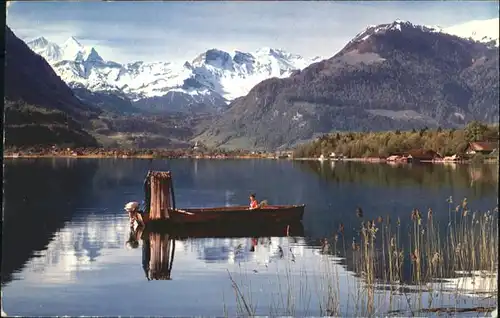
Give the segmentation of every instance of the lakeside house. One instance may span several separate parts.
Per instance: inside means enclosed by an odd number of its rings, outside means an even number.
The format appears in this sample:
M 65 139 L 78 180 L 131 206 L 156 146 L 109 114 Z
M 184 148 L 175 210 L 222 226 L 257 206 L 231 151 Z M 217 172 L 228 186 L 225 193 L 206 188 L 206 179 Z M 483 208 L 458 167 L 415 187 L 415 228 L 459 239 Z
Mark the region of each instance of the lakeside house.
M 340 160 L 344 158 L 344 155 L 341 153 L 339 153 L 331 152 L 329 156 L 330 159 L 335 160 Z
M 451 156 L 445 156 L 443 159 L 443 161 L 448 162 L 460 161 L 462 159 L 459 155 L 455 154 Z
M 441 155 L 436 152 L 432 150 L 416 149 L 417 150 L 412 150 L 407 153 L 406 156 L 408 162 L 413 162 L 432 161 L 440 161 L 444 158 Z
M 387 156 L 386 161 L 390 162 L 394 162 L 399 161 L 401 160 L 402 156 L 398 155 L 392 155 L 388 157 Z
M 433 150 L 415 149 L 402 154 L 394 154 L 386 158 L 386 162 L 394 163 L 399 162 L 405 162 L 410 163 L 410 162 L 433 161 L 440 161 L 444 158 L 442 156 Z
M 483 141 L 479 142 L 470 142 L 465 152 L 468 155 L 473 155 L 477 154 L 488 155 L 498 152 L 498 143 L 496 142 Z
M 386 162 L 393 163 L 405 163 L 409 162 L 408 159 L 408 155 L 406 154 L 393 154 L 386 158 Z
M 278 159 L 288 159 L 293 158 L 293 151 L 279 151 L 275 153 L 275 158 Z

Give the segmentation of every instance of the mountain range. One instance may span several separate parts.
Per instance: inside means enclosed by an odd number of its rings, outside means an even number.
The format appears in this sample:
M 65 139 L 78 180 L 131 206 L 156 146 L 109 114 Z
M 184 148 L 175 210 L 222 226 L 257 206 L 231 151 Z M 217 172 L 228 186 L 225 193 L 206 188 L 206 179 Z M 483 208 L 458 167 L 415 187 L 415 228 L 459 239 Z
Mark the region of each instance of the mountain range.
M 94 47 L 84 47 L 76 38 L 71 37 L 60 45 L 49 41 L 42 36 L 26 43 L 32 50 L 43 57 L 50 63 L 57 74 L 84 99 L 88 91 L 101 94 L 108 93 L 121 95 L 129 99 L 135 107 L 146 111 L 167 112 L 185 112 L 189 111 L 210 113 L 223 111 L 233 99 L 246 95 L 251 88 L 263 80 L 272 77 L 287 77 L 294 71 L 305 67 L 314 61 L 277 49 L 263 48 L 251 53 L 236 51 L 230 53 L 216 49 L 211 49 L 201 54 L 192 60 L 181 63 L 167 62 L 151 62 L 136 61 L 124 64 L 104 60 Z
M 300 70 L 314 62 L 318 62 L 320 57 L 309 59 L 277 49 L 263 48 L 251 53 L 238 51 L 228 53 L 217 49 L 211 49 L 199 55 L 191 61 L 180 63 L 166 61 L 154 62 L 133 61 L 123 64 L 103 59 L 95 47 L 85 47 L 73 36 L 60 45 L 48 40 L 42 36 L 26 43 L 32 50 L 46 59 L 60 77 L 83 99 L 89 98 L 89 93 L 98 94 L 108 98 L 109 94 L 125 97 L 137 108 L 147 111 L 168 112 L 216 112 L 225 110 L 229 102 L 248 93 L 252 87 L 264 80 L 272 77 L 283 78 L 290 76 L 295 70 Z M 498 46 L 498 19 L 489 19 L 469 22 L 447 28 L 429 27 L 437 32 L 455 35 Z M 124 112 L 132 112 L 134 108 L 127 108 Z M 117 104 L 107 102 L 110 107 Z
M 491 41 L 483 43 L 447 34 L 437 29 L 397 20 L 391 23 L 368 27 L 351 40 L 346 46 L 331 58 L 313 64 L 287 78 L 265 80 L 254 87 L 247 96 L 235 100 L 227 111 L 195 139 L 209 146 L 236 148 L 252 148 L 275 149 L 281 147 L 289 147 L 323 134 L 335 131 L 369 131 L 431 127 L 459 127 L 472 120 L 494 123 L 498 122 L 499 80 L 499 50 Z
M 180 63 L 164 62 L 148 63 L 140 61 L 124 64 L 104 60 L 95 49 L 82 46 L 74 37 L 59 46 L 41 37 L 23 44 L 14 34 L 7 36 L 6 48 L 7 64 L 6 98 L 9 102 L 20 101 L 37 106 L 55 108 L 80 124 L 83 131 L 91 132 L 99 141 L 126 138 L 128 146 L 152 147 L 148 140 L 155 139 L 153 145 L 164 147 L 199 141 L 211 146 L 273 149 L 279 147 L 289 147 L 320 134 L 341 130 L 375 130 L 459 126 L 474 118 L 488 122 L 498 121 L 498 19 L 473 22 L 447 29 L 415 25 L 409 22 L 397 20 L 391 23 L 367 27 L 330 59 L 308 59 L 276 49 L 261 49 L 251 53 L 236 52 L 228 53 L 216 49 L 208 50 L 191 61 Z M 60 96 L 70 98 L 61 103 Z

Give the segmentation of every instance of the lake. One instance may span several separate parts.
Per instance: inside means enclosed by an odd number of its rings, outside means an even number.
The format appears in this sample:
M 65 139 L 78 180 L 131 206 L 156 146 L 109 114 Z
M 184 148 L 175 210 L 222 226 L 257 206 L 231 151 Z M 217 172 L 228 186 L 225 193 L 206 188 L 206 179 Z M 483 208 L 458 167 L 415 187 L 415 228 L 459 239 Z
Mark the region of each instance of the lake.
M 412 244 L 410 232 L 414 226 L 411 215 L 418 208 L 424 216 L 431 207 L 436 228 L 446 229 L 453 208 L 466 197 L 471 210 L 488 211 L 498 221 L 498 165 L 423 164 L 398 165 L 340 162 L 261 160 L 186 160 L 91 159 L 55 158 L 51 159 L 4 159 L 4 218 L 2 254 L 2 288 L 3 310 L 10 315 L 31 316 L 79 315 L 108 316 L 191 316 L 195 315 L 228 316 L 250 312 L 262 315 L 310 315 L 335 314 L 343 316 L 385 314 L 400 307 L 410 312 L 417 302 L 433 307 L 491 306 L 491 301 L 475 295 L 432 290 L 425 293 L 411 291 L 411 268 L 402 268 L 398 292 L 389 295 L 381 283 L 376 289 L 365 288 L 365 272 L 357 267 L 355 255 L 346 251 L 359 243 L 360 220 L 397 220 L 400 244 Z M 148 170 L 170 170 L 173 174 L 177 207 L 202 207 L 247 205 L 249 193 L 256 193 L 259 200 L 266 200 L 271 204 L 306 204 L 302 228 L 292 227 L 288 236 L 285 229 L 232 229 L 241 234 L 230 237 L 199 237 L 175 238 L 166 233 L 143 235 L 130 231 L 128 218 L 122 207 L 128 202 L 144 200 L 142 183 Z M 148 280 L 149 248 L 154 240 L 176 252 L 169 259 L 167 280 Z M 454 278 L 443 283 L 453 287 Z M 339 225 L 343 235 L 339 239 Z

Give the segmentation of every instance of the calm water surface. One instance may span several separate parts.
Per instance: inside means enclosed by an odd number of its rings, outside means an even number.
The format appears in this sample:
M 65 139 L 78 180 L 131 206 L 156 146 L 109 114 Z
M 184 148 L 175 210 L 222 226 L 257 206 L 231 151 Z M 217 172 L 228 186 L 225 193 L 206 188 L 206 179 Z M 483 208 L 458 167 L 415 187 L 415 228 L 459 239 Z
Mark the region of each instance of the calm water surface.
M 408 226 L 411 210 L 433 208 L 435 218 L 445 224 L 448 219 L 448 198 L 467 198 L 471 207 L 478 210 L 490 210 L 497 206 L 498 171 L 496 166 L 442 165 L 391 166 L 383 164 L 297 162 L 262 160 L 194 160 L 70 159 L 15 159 L 5 161 L 4 176 L 4 219 L 2 257 L 2 279 L 3 309 L 10 315 L 147 315 L 176 316 L 237 314 L 238 307 L 230 277 L 240 285 L 242 294 L 249 298 L 260 314 L 272 314 L 274 307 L 285 306 L 287 289 L 295 296 L 294 307 L 289 313 L 296 315 L 319 314 L 320 290 L 325 290 L 324 272 L 333 270 L 342 286 L 337 296 L 343 311 L 355 305 L 348 303 L 353 292 L 349 284 L 360 284 L 349 261 L 322 254 L 320 240 L 334 234 L 342 222 L 345 226 L 346 238 L 355 236 L 360 223 L 354 210 L 362 206 L 365 218 L 374 219 L 381 216 L 401 219 L 402 227 Z M 136 248 L 129 248 L 130 231 L 123 207 L 128 201 L 143 201 L 142 182 L 148 169 L 173 171 L 177 207 L 209 207 L 247 204 L 249 192 L 255 192 L 260 200 L 267 199 L 270 204 L 307 204 L 302 228 L 285 238 L 285 230 L 277 229 L 265 234 L 241 231 L 243 238 L 192 238 L 172 240 L 167 233 L 156 237 L 164 244 L 174 245 L 175 255 L 170 260 L 170 280 L 148 280 L 143 268 L 144 252 L 151 243 L 147 235 L 139 236 Z M 380 303 L 387 303 L 383 291 L 361 297 Z M 395 299 L 396 306 L 406 304 L 406 298 Z M 381 313 L 390 309 L 387 304 L 378 308 Z M 443 301 L 452 304 L 458 300 L 449 297 Z

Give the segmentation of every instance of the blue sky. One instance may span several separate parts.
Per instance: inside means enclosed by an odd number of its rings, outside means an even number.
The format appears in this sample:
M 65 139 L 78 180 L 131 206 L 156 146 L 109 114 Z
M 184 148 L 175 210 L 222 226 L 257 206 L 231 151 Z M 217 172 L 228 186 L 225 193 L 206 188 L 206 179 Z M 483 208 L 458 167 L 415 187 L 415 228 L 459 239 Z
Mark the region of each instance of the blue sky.
M 71 36 L 75 36 L 82 44 L 95 46 L 104 59 L 120 62 L 145 61 L 186 61 L 211 48 L 226 50 L 253 51 L 262 47 L 280 48 L 308 57 L 330 57 L 345 45 L 350 39 L 369 25 L 392 22 L 396 19 L 408 20 L 416 24 L 437 25 L 445 27 L 473 20 L 478 20 L 498 17 L 498 1 L 454 1 L 324 2 L 251 1 L 235 2 L 102 2 L 81 1 L 77 2 L 22 1 L 11 3 L 8 8 L 7 23 L 20 38 L 27 40 L 40 36 L 60 44 Z

